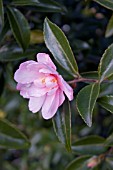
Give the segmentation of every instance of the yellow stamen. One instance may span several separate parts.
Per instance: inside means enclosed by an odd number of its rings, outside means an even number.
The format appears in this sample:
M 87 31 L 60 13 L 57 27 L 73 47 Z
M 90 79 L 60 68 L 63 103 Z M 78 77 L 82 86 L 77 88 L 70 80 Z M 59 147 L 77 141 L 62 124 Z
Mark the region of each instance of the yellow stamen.
M 42 79 L 42 83 L 44 84 L 45 83 L 45 79 Z
M 54 83 L 58 81 L 54 78 L 55 79 L 53 79 L 50 81 Z

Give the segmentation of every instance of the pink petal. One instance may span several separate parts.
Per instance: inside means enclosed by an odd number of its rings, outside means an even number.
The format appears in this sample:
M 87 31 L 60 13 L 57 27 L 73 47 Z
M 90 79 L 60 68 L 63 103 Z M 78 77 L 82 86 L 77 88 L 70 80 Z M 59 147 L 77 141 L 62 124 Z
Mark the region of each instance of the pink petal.
M 35 85 L 40 88 L 47 86 L 46 85 L 45 80 L 48 75 L 42 74 L 44 73 L 39 73 L 39 74 L 36 80 L 34 80 L 34 85 Z
M 33 84 L 29 89 L 29 95 L 33 97 L 39 97 L 44 95 L 50 90 L 48 88 L 44 87 L 45 88 L 40 88 Z
M 32 83 L 26 84 L 20 84 L 20 82 L 17 86 L 17 90 L 20 90 L 20 94 L 25 98 L 35 97 L 39 97 L 45 95 L 49 90 L 46 88 L 40 88 L 38 87 Z
M 65 97 L 63 91 L 59 89 L 59 106 L 62 105 L 65 99 Z
M 38 52 L 37 57 L 38 62 L 40 62 L 48 65 L 54 69 L 56 70 L 56 67 L 52 61 L 48 54 L 43 53 L 39 53 Z
M 51 76 L 46 77 L 45 81 L 46 85 L 46 87 L 51 88 L 58 86 L 57 85 L 57 79 L 53 76 L 49 75 Z
M 38 112 L 42 106 L 44 102 L 46 95 L 39 97 L 31 97 L 29 101 L 29 105 L 28 106 L 30 111 L 32 111 L 34 113 Z
M 24 84 L 18 83 L 16 89 L 19 90 L 20 90 L 20 95 L 24 97 L 25 98 L 30 98 L 28 91 L 28 90 L 31 85 L 29 84 L 25 85 L 27 84 Z
M 63 92 L 64 90 L 64 92 L 70 101 L 73 100 L 73 89 L 68 85 L 66 81 L 64 81 L 64 80 L 61 75 L 60 77 L 59 75 L 58 79 L 59 87 L 60 87 Z
M 23 84 L 32 82 L 33 81 L 37 78 L 37 75 L 38 73 L 36 69 L 38 65 L 37 63 L 32 61 L 27 61 L 29 62 L 25 62 L 20 65 L 19 69 L 15 72 L 14 79 L 18 82 Z
M 51 94 L 53 95 L 47 95 L 44 103 L 42 109 L 42 113 L 46 114 L 46 112 L 47 114 L 52 104 L 55 97 L 55 94 Z
M 26 67 L 30 64 L 37 63 L 35 61 L 31 60 L 24 62 L 20 64 L 19 68 L 21 68 L 21 69 Z
M 49 68 L 42 68 L 38 71 L 41 73 L 52 74 L 57 74 L 55 75 L 59 74 L 54 70 L 53 69 L 48 67 Z
M 49 108 L 45 110 L 45 108 L 44 110 L 42 106 L 42 114 L 42 115 L 44 119 L 49 119 L 53 117 L 57 111 L 57 110 L 59 106 L 59 90 L 56 91 L 58 92 L 56 92 L 54 97 L 52 98 L 51 99 L 51 106 L 46 98 L 46 101 L 45 99 L 46 105 L 44 106 L 43 104 L 44 107 L 48 107 Z
M 47 95 L 51 95 L 55 93 L 58 88 L 58 86 L 57 86 L 53 88 L 47 93 Z

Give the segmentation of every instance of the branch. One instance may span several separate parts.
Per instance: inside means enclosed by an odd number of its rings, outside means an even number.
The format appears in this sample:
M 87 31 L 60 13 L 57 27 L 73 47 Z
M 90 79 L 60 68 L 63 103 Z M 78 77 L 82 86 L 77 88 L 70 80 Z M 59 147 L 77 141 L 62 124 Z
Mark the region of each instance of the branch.
M 79 82 L 98 82 L 98 80 L 97 79 L 93 79 L 83 78 L 80 77 L 80 78 L 72 80 L 73 81 L 68 81 L 69 84 L 71 84 Z

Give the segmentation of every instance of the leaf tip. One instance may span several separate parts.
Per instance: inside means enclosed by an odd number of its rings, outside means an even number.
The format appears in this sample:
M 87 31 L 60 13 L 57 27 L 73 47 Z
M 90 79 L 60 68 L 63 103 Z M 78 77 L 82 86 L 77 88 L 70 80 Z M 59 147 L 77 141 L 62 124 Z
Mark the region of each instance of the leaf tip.
M 92 126 L 92 122 L 87 122 L 88 127 L 91 127 Z
M 48 17 L 45 17 L 44 22 L 48 22 L 49 21 Z

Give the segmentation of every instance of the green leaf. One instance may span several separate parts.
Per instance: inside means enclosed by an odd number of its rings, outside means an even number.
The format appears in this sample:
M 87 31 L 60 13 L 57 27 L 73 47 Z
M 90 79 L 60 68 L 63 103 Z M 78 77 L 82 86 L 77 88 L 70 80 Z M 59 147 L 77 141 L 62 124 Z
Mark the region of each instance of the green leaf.
M 54 62 L 57 67 L 57 71 L 58 71 L 61 76 L 62 74 L 62 76 L 66 81 L 70 81 L 73 80 L 73 76 L 70 74 L 71 73 L 64 69 L 63 68 L 55 59 Z
M 3 72 L 2 66 L 0 69 L 0 97 L 2 95 L 5 85 L 4 70 Z
M 18 43 L 23 49 L 25 51 L 29 44 L 30 40 L 30 29 L 27 21 L 22 13 L 18 10 L 17 9 L 8 7 L 8 8 L 7 12 L 10 25 L 15 38 Z
M 105 34 L 106 39 L 107 38 L 113 35 L 113 15 L 112 15 L 107 26 L 106 33 Z
M 98 70 L 100 81 L 101 82 L 105 79 L 113 74 L 113 44 L 109 46 L 103 55 L 100 61 L 99 67 Z
M 92 115 L 95 104 L 99 94 L 100 85 L 96 83 L 94 84 L 92 84 L 85 87 L 78 93 L 77 100 L 77 108 L 79 112 L 79 113 L 85 122 L 90 128 L 92 124 Z
M 30 49 L 28 49 L 24 52 L 23 53 L 22 49 L 16 46 L 12 46 L 14 47 L 5 47 L 2 49 L 1 47 L 0 57 L 0 61 L 4 62 L 11 61 L 20 60 L 21 59 L 28 58 L 32 57 L 31 58 L 37 54 L 38 51 L 39 53 L 40 49 L 39 48 L 35 49 L 34 48 Z
M 98 103 L 104 108 L 112 113 L 113 113 L 113 96 L 106 96 L 102 97 L 98 99 Z
M 0 118 L 0 147 L 7 148 L 20 149 L 29 148 L 30 144 L 27 139 L 24 135 L 23 133 L 22 133 L 15 127 L 9 122 L 5 120 L 1 120 Z
M 96 71 L 92 71 L 88 72 L 85 72 L 81 73 L 81 76 L 85 78 L 92 79 L 97 79 L 98 81 L 98 72 Z
M 103 83 L 105 84 L 101 84 L 100 88 L 100 92 L 99 97 L 102 97 L 108 95 L 113 95 L 113 83 Z
M 55 132 L 60 142 L 63 143 L 68 151 L 71 151 L 71 115 L 70 104 L 68 100 L 66 100 L 63 105 L 63 106 L 60 107 L 56 114 L 53 118 L 53 124 Z
M 4 13 L 3 0 L 0 0 L 0 24 L 3 28 L 4 22 Z
M 77 141 L 72 145 L 72 149 L 75 153 L 85 155 L 99 155 L 107 151 L 108 148 L 104 146 L 104 143 L 105 139 L 101 137 L 97 136 L 87 136 L 89 137 L 85 137 Z
M 113 0 L 93 0 L 106 8 L 113 10 Z
M 78 68 L 71 49 L 69 45 L 69 43 L 63 32 L 62 33 L 61 29 L 51 22 L 46 18 L 44 24 L 44 36 L 46 45 L 49 50 L 50 50 L 54 57 L 57 61 L 59 64 L 60 65 L 66 70 L 74 77 L 78 76 Z
M 0 33 L 0 44 L 1 44 L 4 38 L 10 27 L 9 24 L 8 19 L 6 17 L 4 25 Z
M 90 157 L 88 156 L 82 156 L 78 158 L 77 158 L 70 163 L 65 170 L 88 170 L 89 168 L 87 166 L 88 161 Z
M 104 144 L 108 146 L 113 146 L 113 132 L 106 140 Z
M 12 0 L 12 3 L 11 4 L 19 6 L 30 5 L 38 5 L 40 3 L 39 0 Z
M 66 8 L 62 5 L 55 1 L 51 0 L 12 0 L 14 1 L 10 4 L 17 6 L 25 6 L 23 5 L 28 6 L 36 6 L 34 7 L 39 8 L 40 11 L 44 12 L 48 11 L 46 12 L 67 12 Z
M 111 80 L 108 82 L 113 82 L 113 74 L 111 75 L 106 79 Z

